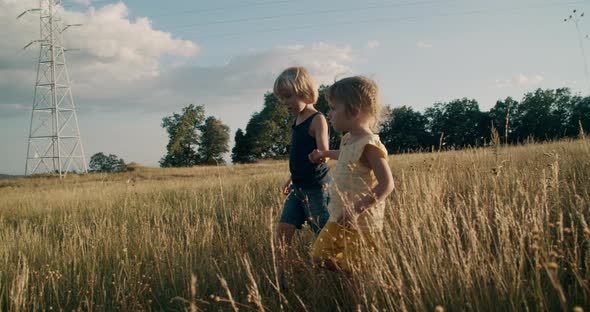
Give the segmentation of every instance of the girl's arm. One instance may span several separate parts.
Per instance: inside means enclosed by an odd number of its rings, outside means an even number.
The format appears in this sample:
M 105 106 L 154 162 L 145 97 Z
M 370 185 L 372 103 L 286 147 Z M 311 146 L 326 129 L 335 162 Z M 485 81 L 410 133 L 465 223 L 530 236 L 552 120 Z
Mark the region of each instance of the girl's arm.
M 320 153 L 322 157 L 337 160 L 338 160 L 340 152 L 340 150 L 327 150 L 325 151 Z
M 382 154 L 375 146 L 367 145 L 364 150 L 363 155 L 367 162 L 368 166 L 374 173 L 377 180 L 377 183 L 372 190 L 371 194 L 367 194 L 361 197 L 354 205 L 354 209 L 356 213 L 360 213 L 375 203 L 384 199 L 394 190 L 394 182 L 391 171 L 386 158 L 384 158 Z
M 339 154 L 340 154 L 340 150 L 331 150 L 321 151 L 317 149 L 314 149 L 308 156 L 311 162 L 316 163 L 326 163 L 328 159 L 331 159 L 338 160 Z

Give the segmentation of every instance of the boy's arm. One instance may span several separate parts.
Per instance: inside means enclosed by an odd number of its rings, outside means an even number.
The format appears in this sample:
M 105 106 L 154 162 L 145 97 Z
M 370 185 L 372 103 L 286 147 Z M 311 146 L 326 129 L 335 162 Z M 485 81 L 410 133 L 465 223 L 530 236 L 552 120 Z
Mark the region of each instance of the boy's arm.
M 326 119 L 323 114 L 319 113 L 312 121 L 311 127 L 311 131 L 314 135 L 316 142 L 317 149 L 320 151 L 325 151 L 329 149 L 329 142 L 328 127 Z
M 283 195 L 287 196 L 288 195 L 289 195 L 290 190 L 289 188 L 291 184 L 292 183 L 291 178 L 289 178 L 284 186 L 282 191 Z
M 313 120 L 310 129 L 313 133 L 316 140 L 317 149 L 313 151 L 309 154 L 309 158 L 311 162 L 318 163 L 326 163 L 328 158 L 334 159 L 338 159 L 339 151 L 329 150 L 329 140 L 328 127 L 327 122 L 323 114 L 319 114 L 318 117 Z
M 367 161 L 368 167 L 372 170 L 378 182 L 372 190 L 371 194 L 367 194 L 361 197 L 354 205 L 354 209 L 356 213 L 360 213 L 378 201 L 385 199 L 394 189 L 394 182 L 390 168 L 387 162 L 387 160 L 377 148 L 371 145 L 367 145 L 364 150 L 363 155 Z

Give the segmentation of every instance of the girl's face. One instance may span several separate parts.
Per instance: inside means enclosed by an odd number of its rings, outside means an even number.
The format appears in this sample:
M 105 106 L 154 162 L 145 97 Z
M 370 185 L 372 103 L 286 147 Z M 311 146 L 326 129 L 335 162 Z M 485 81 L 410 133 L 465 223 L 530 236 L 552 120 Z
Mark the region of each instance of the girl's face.
M 296 116 L 300 114 L 305 108 L 306 107 L 306 103 L 298 96 L 294 94 L 286 94 L 281 96 L 281 101 L 287 108 L 287 109 L 291 115 Z
M 341 102 L 337 100 L 329 103 L 330 110 L 328 114 L 328 119 L 331 124 L 336 131 L 340 132 L 349 131 L 353 125 L 354 121 L 350 113 L 346 110 L 345 106 Z

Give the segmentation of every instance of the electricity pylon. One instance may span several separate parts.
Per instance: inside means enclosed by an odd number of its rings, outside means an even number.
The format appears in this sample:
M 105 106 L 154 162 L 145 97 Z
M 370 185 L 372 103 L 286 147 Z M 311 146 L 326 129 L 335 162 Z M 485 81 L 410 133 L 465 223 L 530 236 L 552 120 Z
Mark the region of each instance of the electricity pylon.
M 57 13 L 61 5 L 61 0 L 39 0 L 39 8 L 28 10 L 19 15 L 17 19 L 30 12 L 40 12 L 40 39 L 33 41 L 23 48 L 26 48 L 35 43 L 40 43 L 40 49 L 32 110 L 25 170 L 25 175 L 44 173 L 58 174 L 61 178 L 70 172 L 87 173 L 87 167 L 73 98 L 70 85 L 70 81 L 65 58 L 65 50 L 62 41 L 62 33 L 71 26 L 80 26 L 80 24 L 63 25 Z

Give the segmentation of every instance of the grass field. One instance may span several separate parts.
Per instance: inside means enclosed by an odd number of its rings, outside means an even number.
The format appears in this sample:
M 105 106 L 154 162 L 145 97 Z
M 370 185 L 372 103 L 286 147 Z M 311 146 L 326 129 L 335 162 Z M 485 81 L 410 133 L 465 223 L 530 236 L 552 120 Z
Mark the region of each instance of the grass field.
M 277 289 L 276 261 L 273 255 L 273 233 L 282 204 L 280 188 L 289 175 L 286 162 L 265 162 L 261 164 L 179 169 L 138 168 L 128 173 L 105 175 L 69 176 L 63 180 L 43 177 L 0 181 L 0 310 L 18 311 L 41 310 L 194 310 L 326 311 L 359 309 L 371 311 L 433 311 L 438 305 L 448 311 L 571 310 L 575 307 L 590 307 L 590 140 L 580 140 L 539 145 L 491 148 L 439 153 L 389 156 L 397 188 L 387 201 L 387 220 L 384 233 L 383 257 L 376 259 L 378 274 L 361 275 L 363 285 L 353 297 L 345 289 L 341 275 L 317 270 L 306 264 L 313 237 L 308 230 L 297 235 L 294 246 L 302 265 L 293 274 L 293 285 L 287 294 Z

